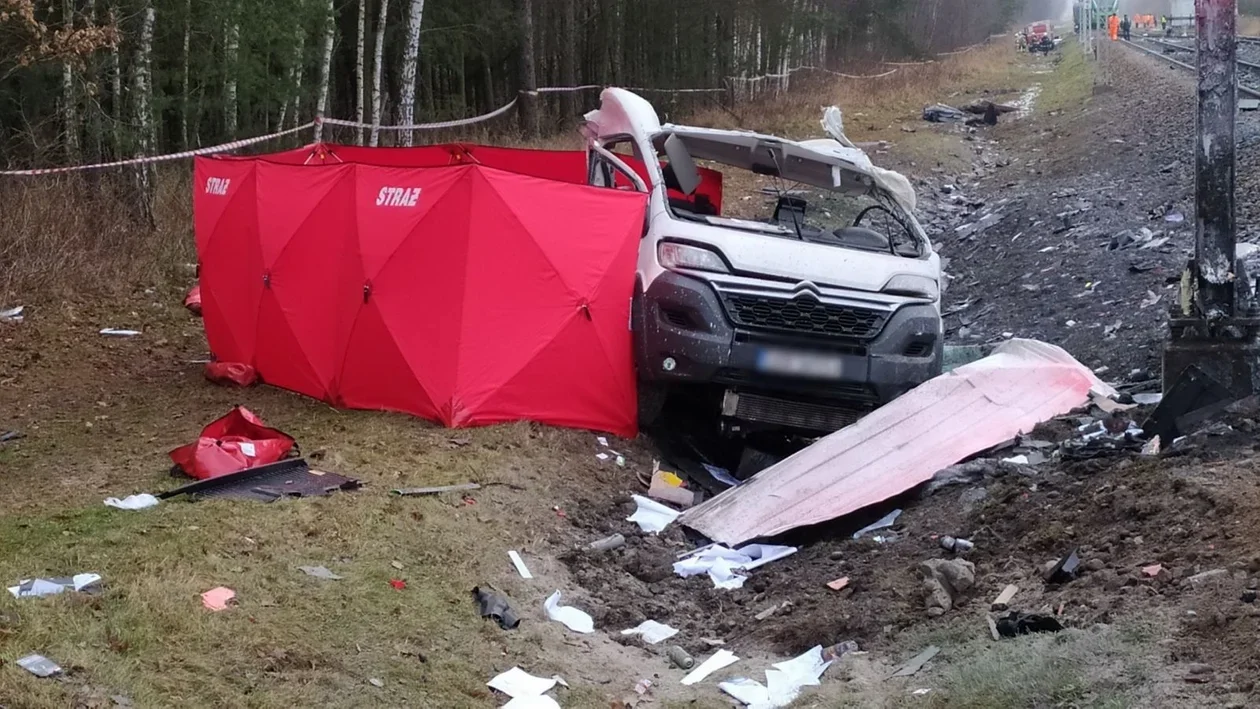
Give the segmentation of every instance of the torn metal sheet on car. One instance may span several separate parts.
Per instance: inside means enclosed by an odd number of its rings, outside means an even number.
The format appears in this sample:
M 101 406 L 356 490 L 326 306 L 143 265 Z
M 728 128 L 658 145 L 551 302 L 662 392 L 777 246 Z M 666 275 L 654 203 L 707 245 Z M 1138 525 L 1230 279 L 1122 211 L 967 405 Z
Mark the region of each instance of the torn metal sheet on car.
M 852 425 L 823 439 L 745 482 L 683 513 L 679 522 L 727 546 L 773 536 L 795 528 L 830 521 L 895 496 L 927 481 L 940 470 L 1034 428 L 1039 423 L 1083 405 L 1091 397 L 1112 397 L 1116 392 L 1059 347 L 1032 340 L 1011 340 L 997 348 L 992 355 L 930 380 Z

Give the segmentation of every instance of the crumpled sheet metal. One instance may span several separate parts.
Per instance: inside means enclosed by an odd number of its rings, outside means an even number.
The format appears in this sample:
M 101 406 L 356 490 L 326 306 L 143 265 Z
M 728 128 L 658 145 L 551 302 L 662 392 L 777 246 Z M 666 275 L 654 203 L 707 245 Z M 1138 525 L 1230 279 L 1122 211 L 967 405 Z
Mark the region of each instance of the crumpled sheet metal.
M 722 544 L 735 545 L 754 539 L 770 537 L 800 527 L 833 520 L 902 493 L 932 478 L 938 471 L 1022 433 L 1030 432 L 1036 425 L 1084 404 L 1092 394 L 1111 397 L 1116 392 L 1059 347 L 1036 341 L 1014 339 L 997 348 L 992 355 L 932 379 L 848 427 L 826 437 L 742 484 L 682 513 L 679 522 Z

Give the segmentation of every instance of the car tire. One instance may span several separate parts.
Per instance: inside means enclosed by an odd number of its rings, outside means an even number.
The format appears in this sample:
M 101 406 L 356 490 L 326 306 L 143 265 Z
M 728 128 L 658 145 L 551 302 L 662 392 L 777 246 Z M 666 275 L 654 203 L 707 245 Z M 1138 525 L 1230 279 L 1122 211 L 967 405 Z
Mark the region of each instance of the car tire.
M 640 428 L 649 428 L 659 423 L 666 406 L 670 392 L 668 387 L 662 383 L 654 382 L 640 381 L 638 385 L 638 416 Z

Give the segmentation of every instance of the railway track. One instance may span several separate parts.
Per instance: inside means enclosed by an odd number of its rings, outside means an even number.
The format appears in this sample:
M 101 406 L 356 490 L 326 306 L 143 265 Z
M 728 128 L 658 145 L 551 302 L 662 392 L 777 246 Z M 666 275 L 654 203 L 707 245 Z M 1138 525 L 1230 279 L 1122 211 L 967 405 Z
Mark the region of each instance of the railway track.
M 1124 41 L 1124 44 L 1161 59 L 1169 63 L 1191 71 L 1198 71 L 1196 66 L 1168 55 L 1165 51 L 1160 51 L 1143 45 L 1147 43 L 1157 45 L 1164 48 L 1193 55 L 1195 48 L 1155 38 L 1144 39 Z M 1244 94 L 1252 98 L 1260 99 L 1260 64 L 1250 62 L 1242 60 L 1237 60 L 1239 70 L 1239 93 Z M 1260 43 L 1260 37 L 1250 37 L 1238 36 L 1239 42 Z M 1253 86 L 1248 86 L 1244 81 L 1249 79 Z

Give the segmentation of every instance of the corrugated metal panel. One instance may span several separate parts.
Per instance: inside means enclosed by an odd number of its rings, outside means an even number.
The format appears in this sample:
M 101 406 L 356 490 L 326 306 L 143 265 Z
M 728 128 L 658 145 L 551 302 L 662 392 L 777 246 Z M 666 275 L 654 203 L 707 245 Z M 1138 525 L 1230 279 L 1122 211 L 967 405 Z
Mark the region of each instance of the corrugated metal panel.
M 921 385 L 853 425 L 835 433 L 755 476 L 751 480 L 683 513 L 679 521 L 715 541 L 732 545 L 835 519 L 900 494 L 930 479 L 937 471 L 1031 429 L 1039 423 L 1086 403 L 1092 391 L 1105 396 L 1115 393 L 1062 349 L 1035 341 L 1011 341 L 989 357 L 964 366 Z

